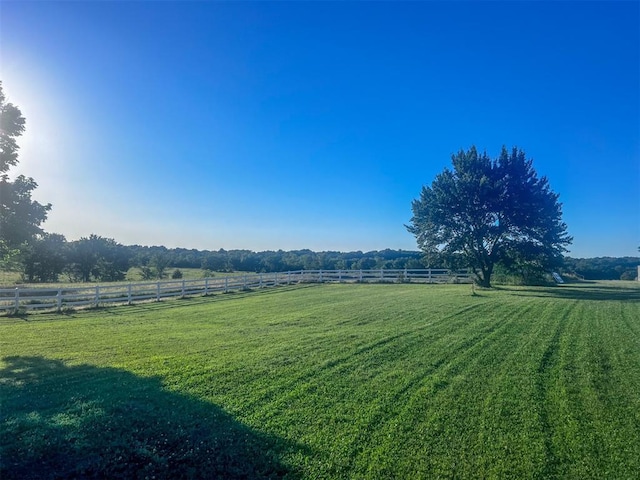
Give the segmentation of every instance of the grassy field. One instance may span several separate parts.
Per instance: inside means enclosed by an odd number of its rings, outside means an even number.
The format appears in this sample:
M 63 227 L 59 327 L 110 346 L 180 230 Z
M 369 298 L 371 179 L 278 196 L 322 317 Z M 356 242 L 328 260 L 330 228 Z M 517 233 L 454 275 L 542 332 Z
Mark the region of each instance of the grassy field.
M 0 318 L 0 478 L 298 478 L 302 479 L 479 478 L 554 478 L 635 479 L 640 471 L 640 289 L 638 284 L 618 282 L 539 288 L 501 288 L 472 295 L 469 285 L 311 285 L 62 314 L 42 314 L 19 318 Z

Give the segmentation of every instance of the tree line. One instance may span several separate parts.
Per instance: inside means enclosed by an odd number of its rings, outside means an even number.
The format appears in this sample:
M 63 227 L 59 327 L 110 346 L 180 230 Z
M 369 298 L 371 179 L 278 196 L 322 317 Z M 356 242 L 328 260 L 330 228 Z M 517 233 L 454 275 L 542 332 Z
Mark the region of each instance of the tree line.
M 638 268 L 640 264 L 640 257 L 622 257 L 618 258 L 614 257 L 578 258 L 565 257 L 562 271 L 576 276 L 581 279 L 588 280 L 637 280 Z
M 235 250 L 203 250 L 157 246 L 123 245 L 110 238 L 93 235 L 73 241 L 66 241 L 63 235 L 43 233 L 29 243 L 17 257 L 14 267 L 20 271 L 24 282 L 55 282 L 61 279 L 71 282 L 116 281 L 124 280 L 130 267 L 138 267 L 143 279 L 159 279 L 169 277 L 171 269 L 190 268 L 200 268 L 204 277 L 216 272 L 229 273 L 240 271 L 249 272 L 277 272 L 324 269 L 329 270 L 389 269 L 444 268 L 449 266 L 445 259 L 436 260 L 419 251 L 393 250 L 340 252 L 334 251 L 315 252 L 307 249 L 290 251 L 277 250 L 257 252 L 243 249 Z M 638 257 L 577 259 L 566 257 L 558 270 L 563 274 L 587 280 L 634 280 L 637 274 Z
M 22 272 L 22 280 L 26 282 L 55 282 L 62 278 L 69 282 L 114 281 L 124 280 L 130 267 L 138 267 L 143 279 L 166 278 L 170 269 L 189 268 L 201 268 L 204 276 L 216 272 L 228 273 L 237 271 L 256 272 L 282 272 L 286 271 L 324 269 L 424 268 L 423 255 L 418 251 L 390 250 L 363 252 L 338 252 L 334 251 L 316 252 L 309 250 L 283 251 L 218 250 L 214 251 L 157 246 L 123 245 L 110 238 L 105 238 L 94 234 L 74 241 L 68 241 L 60 234 L 42 233 L 23 248 L 15 260 L 14 267 Z

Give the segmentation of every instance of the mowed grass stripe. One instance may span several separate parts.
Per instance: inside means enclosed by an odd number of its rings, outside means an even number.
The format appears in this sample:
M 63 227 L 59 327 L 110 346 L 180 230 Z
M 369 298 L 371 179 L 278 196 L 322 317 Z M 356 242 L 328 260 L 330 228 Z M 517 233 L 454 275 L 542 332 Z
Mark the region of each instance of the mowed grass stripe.
M 37 411 L 40 425 L 66 410 L 73 411 L 65 431 L 80 437 L 82 409 L 98 423 L 110 423 L 93 405 L 109 390 L 111 374 L 86 378 L 70 367 L 86 365 L 134 374 L 141 386 L 127 380 L 123 398 L 144 400 L 150 412 L 169 403 L 176 412 L 168 417 L 185 425 L 186 445 L 190 444 L 189 425 L 199 423 L 190 413 L 211 404 L 221 412 L 209 415 L 231 432 L 244 431 L 220 456 L 236 466 L 222 467 L 226 477 L 258 476 L 316 478 L 428 478 L 456 476 L 462 478 L 634 478 L 640 456 L 640 361 L 638 343 L 640 292 L 634 285 L 617 291 L 609 285 L 485 291 L 473 297 L 468 286 L 401 285 L 312 285 L 297 289 L 290 288 L 77 313 L 67 316 L 41 315 L 27 321 L 2 319 L 1 356 L 38 356 L 65 361 L 68 370 L 57 368 L 54 378 L 41 377 L 29 395 L 30 376 L 11 372 L 11 384 L 22 382 L 23 388 L 3 387 L 2 427 L 9 434 L 30 429 L 28 417 Z M 172 454 L 157 445 L 149 465 L 163 464 Z M 209 453 L 222 448 L 210 424 L 207 433 Z M 181 462 L 203 463 L 200 454 L 181 451 Z M 257 458 L 251 474 L 236 465 L 246 462 L 247 454 Z M 65 395 L 62 386 L 83 391 L 80 396 Z M 159 389 L 144 380 L 157 378 L 163 386 Z M 20 445 L 8 443 L 1 448 L 20 451 Z M 215 466 L 201 467 L 204 479 Z M 129 407 L 116 410 L 126 417 Z
M 460 354 L 446 369 L 426 381 L 422 389 L 414 394 L 401 413 L 398 421 L 394 424 L 399 431 L 387 432 L 390 447 L 396 450 L 395 458 L 403 459 L 402 451 L 414 451 L 420 463 L 413 466 L 415 474 L 419 477 L 431 474 L 444 474 L 453 472 L 457 475 L 487 476 L 488 472 L 468 453 L 485 449 L 488 441 L 493 447 L 501 437 L 491 434 L 492 425 L 487 425 L 487 419 L 493 419 L 498 414 L 508 413 L 491 398 L 495 381 L 500 378 L 495 372 L 512 352 L 514 346 L 501 340 L 499 333 L 509 330 L 517 336 L 520 332 L 513 329 L 522 326 L 515 323 L 518 312 L 507 312 L 491 310 L 485 314 L 494 317 L 501 327 L 487 335 L 485 339 Z M 393 476 L 397 466 L 377 461 L 368 463 L 386 467 L 376 471 L 376 475 Z M 405 438 L 409 443 L 405 445 L 394 445 L 394 438 Z M 490 460 L 488 448 L 483 455 L 478 455 L 477 460 Z M 501 470 L 517 473 L 521 468 L 508 468 Z M 500 391 L 504 390 L 505 383 L 498 381 Z M 499 459 L 504 457 L 504 451 L 498 450 Z M 517 395 L 507 401 L 517 403 Z M 530 309 L 530 305 L 523 305 L 523 311 Z M 494 369 L 485 368 L 488 361 Z M 511 385 L 510 378 L 505 385 Z
M 569 318 L 567 330 L 559 343 L 558 361 L 549 375 L 549 390 L 546 402 L 548 410 L 558 475 L 585 478 L 604 475 L 610 478 L 633 478 L 630 473 L 625 476 L 621 472 L 640 471 L 640 456 L 627 456 L 640 442 L 640 432 L 638 368 L 640 364 L 640 350 L 624 319 L 620 306 L 601 301 L 591 302 L 577 302 Z M 629 308 L 625 310 L 639 312 L 637 308 Z

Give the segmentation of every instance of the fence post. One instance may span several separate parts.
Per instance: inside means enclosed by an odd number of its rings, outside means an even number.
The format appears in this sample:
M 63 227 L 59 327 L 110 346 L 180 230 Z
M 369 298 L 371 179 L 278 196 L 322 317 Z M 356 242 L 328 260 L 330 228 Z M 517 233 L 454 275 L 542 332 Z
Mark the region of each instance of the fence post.
M 427 276 L 428 274 L 428 283 L 432 283 L 432 274 L 431 269 L 428 269 Z
M 278 286 L 278 272 L 274 272 L 274 286 Z
M 319 272 L 319 282 L 321 283 L 323 282 L 323 278 L 322 269 L 320 269 Z
M 363 271 L 361 268 L 359 271 L 359 282 L 362 282 L 363 280 Z
M 60 287 L 57 292 L 56 299 L 57 304 L 57 308 L 58 312 L 60 312 L 62 307 L 62 290 Z
M 204 295 L 207 296 L 208 294 L 208 277 L 206 277 L 205 280 L 205 290 Z
M 16 312 L 18 311 L 19 307 L 19 287 L 16 287 L 15 290 L 15 300 L 14 307 Z
M 183 278 L 182 283 L 181 298 L 184 298 L 185 294 L 185 281 Z
M 380 272 L 380 278 L 382 282 L 384 279 L 384 271 L 381 267 Z
M 245 275 L 247 274 L 243 275 L 243 289 L 246 290 L 247 288 L 247 275 Z
M 99 303 L 100 295 L 99 288 L 101 287 L 98 285 L 96 285 L 95 297 L 94 302 L 94 307 L 96 307 L 97 308 Z
M 259 288 L 263 288 L 263 275 L 261 272 L 259 275 Z
M 227 275 L 225 278 L 225 282 L 224 293 L 228 293 L 228 284 L 229 278 Z
M 287 274 L 287 285 L 290 285 L 291 279 L 291 271 L 288 271 Z
M 127 304 L 130 305 L 132 304 L 132 284 L 130 283 L 128 284 L 127 295 L 128 299 Z
M 156 299 L 159 303 L 160 299 L 160 281 L 158 281 L 156 285 L 156 293 L 157 299 Z

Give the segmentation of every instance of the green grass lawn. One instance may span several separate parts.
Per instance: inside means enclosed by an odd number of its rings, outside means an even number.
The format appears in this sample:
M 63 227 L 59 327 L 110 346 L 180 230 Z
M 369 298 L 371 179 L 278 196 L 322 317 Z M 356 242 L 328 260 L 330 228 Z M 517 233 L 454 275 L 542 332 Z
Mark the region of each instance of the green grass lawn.
M 361 284 L 308 285 L 61 314 L 37 314 L 19 318 L 0 318 L 0 478 L 289 478 L 312 479 L 349 478 L 553 478 L 636 479 L 640 470 L 640 287 L 634 283 L 602 283 L 546 288 L 501 288 L 472 295 L 469 285 Z

